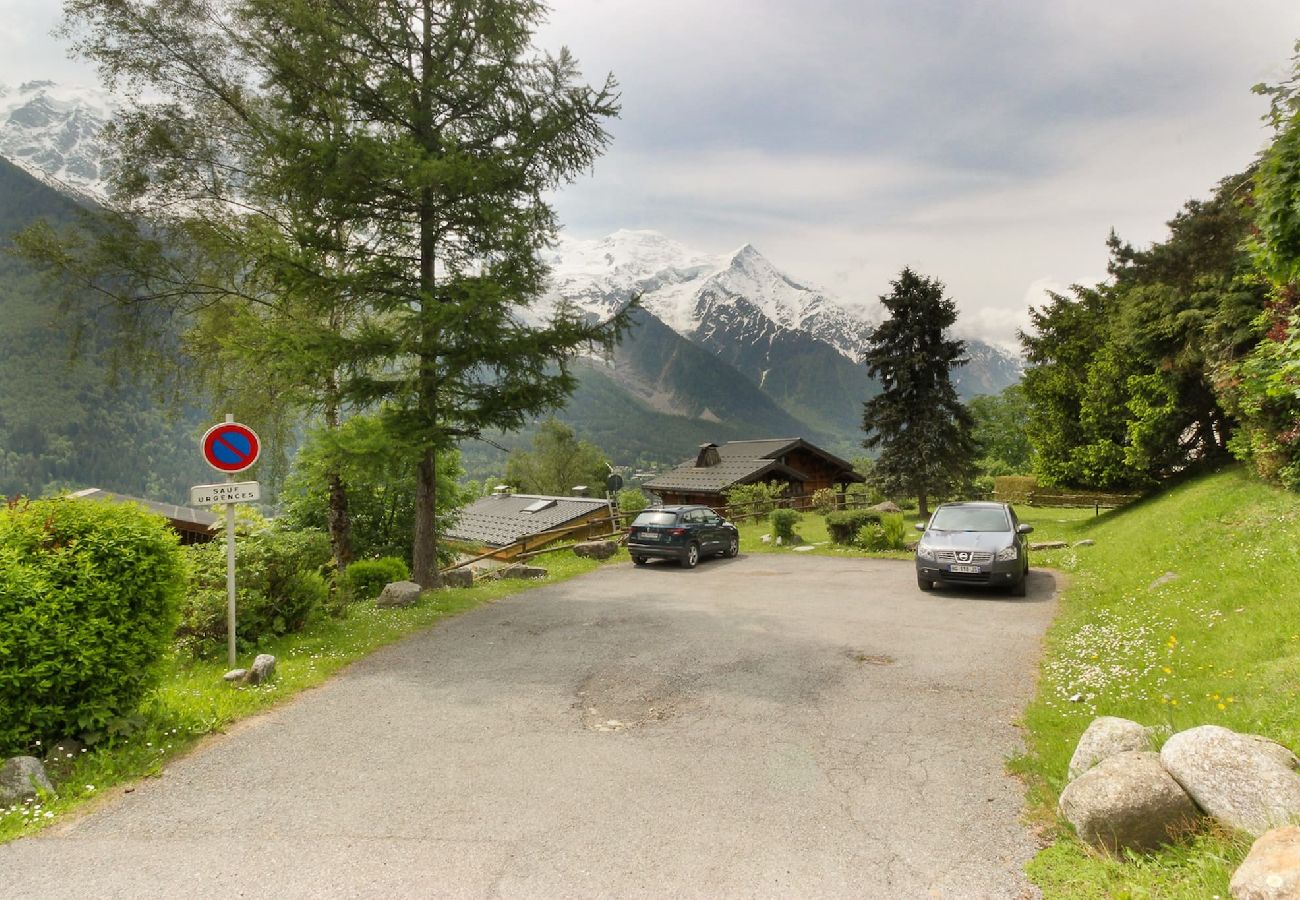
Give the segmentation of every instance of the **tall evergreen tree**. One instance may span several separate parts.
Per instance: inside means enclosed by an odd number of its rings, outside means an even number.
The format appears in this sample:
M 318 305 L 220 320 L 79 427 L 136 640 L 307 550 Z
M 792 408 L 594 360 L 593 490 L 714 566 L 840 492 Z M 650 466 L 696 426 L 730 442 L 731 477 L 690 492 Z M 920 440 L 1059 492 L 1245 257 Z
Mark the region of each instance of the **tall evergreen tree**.
M 287 303 L 323 303 L 285 345 L 307 351 L 302 382 L 327 385 L 342 403 L 382 410 L 383 427 L 415 456 L 417 480 L 412 558 L 414 580 L 431 585 L 436 572 L 436 455 L 489 428 L 517 429 L 533 414 L 560 405 L 576 385 L 568 363 L 584 345 L 614 340 L 627 317 L 591 325 L 566 308 L 541 325 L 524 324 L 526 308 L 543 292 L 547 271 L 539 252 L 555 239 L 558 226 L 546 194 L 588 170 L 608 141 L 602 122 L 618 112 L 613 79 L 594 89 L 582 83 L 571 55 L 538 56 L 530 44 L 545 7 L 534 0 L 334 0 L 285 4 L 277 0 L 67 0 L 71 20 L 85 32 L 80 47 L 114 80 L 167 97 L 163 103 L 140 100 L 117 133 L 119 146 L 134 165 L 119 166 L 119 191 L 149 201 L 122 212 L 132 226 L 144 210 L 153 215 L 116 255 L 118 268 L 171 272 L 192 258 L 198 261 L 154 292 L 200 305 L 235 301 L 281 311 Z M 331 328 L 331 303 L 348 302 L 347 328 Z M 332 365 L 322 380 L 319 350 Z M 157 238 L 177 236 L 183 252 Z
M 869 374 L 880 382 L 882 393 L 864 403 L 864 448 L 882 448 L 873 468 L 872 479 L 884 492 L 918 497 L 922 515 L 927 515 L 930 497 L 952 494 L 968 481 L 976 448 L 971 435 L 972 417 L 959 400 L 951 379 L 951 369 L 966 363 L 964 341 L 946 338 L 946 331 L 956 320 L 956 304 L 944 295 L 943 284 L 904 268 L 889 294 L 880 298 L 891 316 L 874 331 L 866 358 Z

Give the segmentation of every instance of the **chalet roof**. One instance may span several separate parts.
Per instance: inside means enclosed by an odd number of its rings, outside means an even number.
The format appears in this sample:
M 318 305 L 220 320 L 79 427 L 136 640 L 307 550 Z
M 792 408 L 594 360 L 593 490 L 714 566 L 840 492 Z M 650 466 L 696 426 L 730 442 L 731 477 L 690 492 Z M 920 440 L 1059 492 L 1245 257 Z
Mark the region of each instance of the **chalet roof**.
M 200 530 L 209 529 L 221 519 L 217 515 L 205 510 L 168 504 L 95 488 L 89 488 L 69 494 L 71 498 L 123 503 L 134 503 L 142 506 L 169 519 L 174 523 L 189 526 L 189 530 Z
M 648 490 L 690 493 L 720 493 L 731 486 L 759 481 L 775 475 L 796 482 L 806 481 L 810 477 L 780 460 L 796 448 L 803 448 L 843 469 L 843 481 L 862 482 L 863 477 L 854 472 L 851 464 L 800 438 L 785 438 L 729 442 L 720 446 L 704 445 L 700 456 L 656 477 L 645 485 Z M 718 462 L 713 465 L 701 465 L 706 448 L 715 451 Z
M 499 494 L 481 498 L 462 509 L 453 525 L 448 528 L 447 537 L 456 540 L 478 543 L 491 547 L 505 547 L 529 535 L 563 527 L 580 520 L 594 512 L 608 508 L 608 500 L 592 498 L 513 494 Z

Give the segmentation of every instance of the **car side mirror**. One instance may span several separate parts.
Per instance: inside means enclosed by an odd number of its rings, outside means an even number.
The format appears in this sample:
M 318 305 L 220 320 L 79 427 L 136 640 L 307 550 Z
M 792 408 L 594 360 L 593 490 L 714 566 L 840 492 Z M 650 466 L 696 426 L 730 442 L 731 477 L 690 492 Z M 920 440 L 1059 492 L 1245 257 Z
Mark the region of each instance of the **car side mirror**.
M 924 523 L 918 523 L 914 526 L 917 531 L 922 532 L 926 531 L 926 527 Z
M 1022 534 L 1027 534 L 1032 533 L 1034 529 L 1032 525 L 1024 524 L 1020 524 L 1017 529 L 1017 533 Z

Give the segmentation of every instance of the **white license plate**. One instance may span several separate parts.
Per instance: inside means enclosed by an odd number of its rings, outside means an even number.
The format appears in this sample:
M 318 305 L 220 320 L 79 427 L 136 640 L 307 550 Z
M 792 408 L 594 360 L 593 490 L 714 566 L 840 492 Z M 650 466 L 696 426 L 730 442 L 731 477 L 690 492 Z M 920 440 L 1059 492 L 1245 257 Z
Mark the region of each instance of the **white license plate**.
M 653 532 L 643 532 L 639 535 L 639 539 L 646 541 L 658 541 L 660 538 L 660 534 Z
M 949 566 L 949 571 L 954 573 L 977 574 L 981 572 L 981 568 L 979 566 L 969 565 L 959 565 L 955 564 Z

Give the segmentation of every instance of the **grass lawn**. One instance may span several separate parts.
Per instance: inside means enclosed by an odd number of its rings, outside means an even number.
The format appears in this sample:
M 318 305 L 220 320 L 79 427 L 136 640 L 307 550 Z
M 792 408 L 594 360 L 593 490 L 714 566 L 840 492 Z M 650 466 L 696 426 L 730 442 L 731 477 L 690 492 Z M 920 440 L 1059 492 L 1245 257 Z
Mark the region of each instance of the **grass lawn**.
M 1025 713 L 1027 753 L 1011 763 L 1030 785 L 1030 815 L 1051 842 L 1028 867 L 1047 897 L 1226 897 L 1229 877 L 1250 846 L 1247 837 L 1209 829 L 1159 853 L 1113 857 L 1087 849 L 1057 820 L 1055 807 L 1078 736 L 1096 715 L 1115 715 L 1156 727 L 1162 739 L 1177 731 L 1208 723 L 1266 736 L 1295 749 L 1300 743 L 1300 605 L 1295 602 L 1295 577 L 1300 568 L 1300 497 L 1263 486 L 1236 468 L 1187 483 L 1162 495 L 1115 512 L 1045 525 L 1033 537 L 1054 534 L 1065 540 L 1093 539 L 1095 546 L 1038 553 L 1033 562 L 1070 572 L 1071 582 L 1061 598 L 1061 611 L 1049 633 L 1037 696 Z M 1025 519 L 1039 526 L 1036 511 L 1026 511 Z
M 417 605 L 406 609 L 380 610 L 371 603 L 356 604 L 342 617 L 323 616 L 302 632 L 267 642 L 239 658 L 244 666 L 260 651 L 277 657 L 276 675 L 270 683 L 254 687 L 232 687 L 221 680 L 228 668 L 223 644 L 215 658 L 197 661 L 185 655 L 167 660 L 168 671 L 159 689 L 146 701 L 130 733 L 112 737 L 95 749 L 47 768 L 58 789 L 57 796 L 0 810 L 0 843 L 32 833 L 93 800 L 136 779 L 157 774 L 168 761 L 191 750 L 201 738 L 221 731 L 237 720 L 268 709 L 307 688 L 319 685 L 340 669 L 380 647 L 484 603 L 593 570 L 601 564 L 564 551 L 538 557 L 538 564 L 548 569 L 548 577 L 535 581 L 508 580 L 483 582 L 471 588 L 425 592 Z M 613 558 L 627 560 L 625 550 Z

